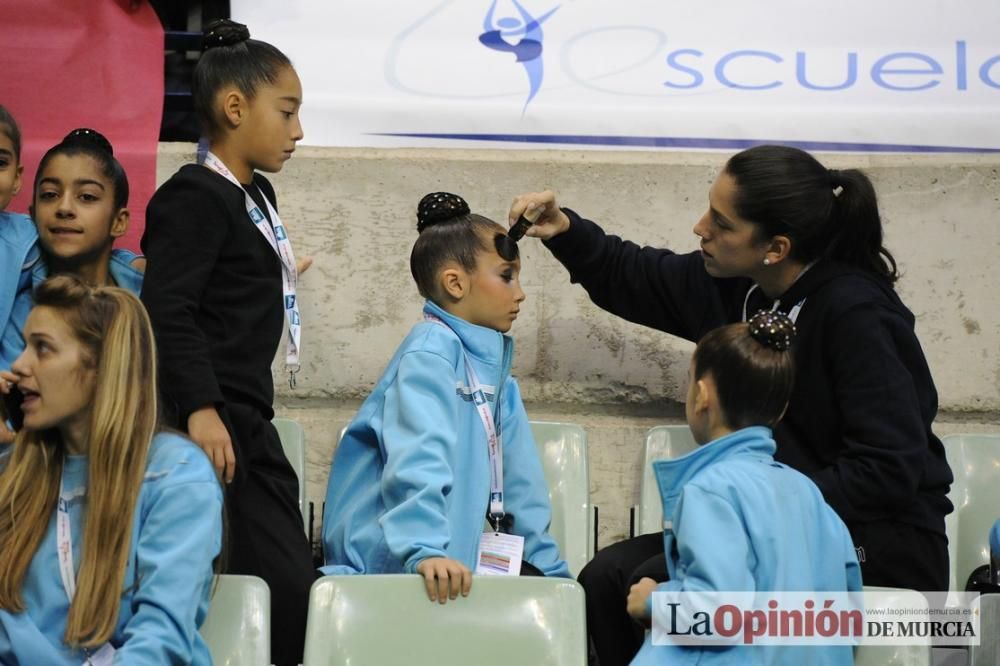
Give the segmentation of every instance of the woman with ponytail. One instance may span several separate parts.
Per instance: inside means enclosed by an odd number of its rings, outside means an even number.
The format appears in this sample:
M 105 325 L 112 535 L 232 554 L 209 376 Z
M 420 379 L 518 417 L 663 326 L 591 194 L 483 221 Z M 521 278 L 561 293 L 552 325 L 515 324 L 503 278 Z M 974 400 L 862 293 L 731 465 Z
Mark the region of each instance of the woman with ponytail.
M 781 146 L 758 146 L 731 156 L 709 191 L 709 208 L 693 228 L 701 250 L 685 254 L 637 245 L 605 233 L 598 225 L 557 204 L 553 192 L 529 193 L 515 199 L 510 214 L 513 220 L 529 209 L 545 208 L 529 234 L 539 238 L 599 306 L 626 319 L 696 342 L 718 326 L 746 320 L 763 308 L 786 313 L 796 324 L 794 387 L 786 414 L 775 427 L 776 458 L 810 477 L 850 529 L 866 584 L 931 591 L 948 589 L 948 557 L 943 517 L 953 509 L 946 496 L 952 477 L 941 443 L 930 429 L 937 410 L 937 395 L 928 365 L 914 331 L 914 318 L 892 287 L 898 276 L 895 260 L 882 243 L 882 228 L 874 188 L 863 172 L 830 170 L 805 151 Z M 660 534 L 644 535 L 602 550 L 579 576 L 587 593 L 589 628 L 603 666 L 628 663 L 642 641 L 642 629 L 624 613 L 629 585 L 646 573 L 663 578 L 663 541 Z
M 0 446 L 0 664 L 211 664 L 210 655 L 197 630 L 206 616 L 215 559 L 221 546 L 222 492 L 206 455 L 182 436 L 157 431 L 156 356 L 150 322 L 138 298 L 120 287 L 90 287 L 74 276 L 57 276 L 39 285 L 24 331 L 27 348 L 0 380 L 0 391 L 9 395 L 15 386 L 22 395 L 23 425 L 12 446 Z

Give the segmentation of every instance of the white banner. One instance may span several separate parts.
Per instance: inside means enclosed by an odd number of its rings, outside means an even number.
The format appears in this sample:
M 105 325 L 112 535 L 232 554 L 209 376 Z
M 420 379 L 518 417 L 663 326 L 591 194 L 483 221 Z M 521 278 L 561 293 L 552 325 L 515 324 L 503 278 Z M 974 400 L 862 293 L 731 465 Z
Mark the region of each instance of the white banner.
M 304 83 L 305 104 L 302 111 L 306 145 L 349 146 L 426 146 L 532 148 L 736 149 L 763 142 L 779 142 L 809 149 L 872 152 L 1000 152 L 1000 3 L 995 0 L 843 0 L 836 2 L 718 0 L 708 3 L 635 0 L 367 0 L 357 2 L 316 0 L 232 0 L 233 18 L 248 24 L 253 36 L 274 43 L 291 57 Z

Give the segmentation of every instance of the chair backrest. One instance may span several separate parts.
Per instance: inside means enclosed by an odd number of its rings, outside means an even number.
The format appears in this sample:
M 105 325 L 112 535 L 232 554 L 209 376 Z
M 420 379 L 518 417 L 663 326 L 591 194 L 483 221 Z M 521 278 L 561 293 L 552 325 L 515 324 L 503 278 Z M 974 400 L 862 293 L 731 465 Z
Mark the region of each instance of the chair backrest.
M 949 542 L 949 555 L 951 566 L 949 586 L 952 590 L 964 590 L 968 578 L 976 568 L 989 563 L 989 533 L 993 524 L 1000 516 L 1000 485 L 997 481 L 997 471 L 1000 467 L 1000 434 L 947 435 L 943 440 L 947 458 L 954 475 L 954 480 L 948 495 L 954 506 L 954 511 L 946 517 L 946 531 Z
M 593 517 L 589 495 L 589 467 L 586 432 L 578 425 L 566 423 L 531 421 L 531 427 L 548 486 L 552 515 L 550 533 L 558 545 L 562 556 L 567 562 L 573 575 L 577 575 L 593 555 Z
M 651 429 L 646 433 L 643 463 L 640 485 L 640 501 L 636 517 L 636 535 L 660 532 L 663 528 L 662 501 L 652 469 L 652 462 L 661 459 L 675 458 L 694 450 L 697 446 L 687 425 L 673 425 L 669 426 L 658 426 Z
M 855 652 L 855 666 L 932 666 L 932 649 L 931 638 L 913 638 L 914 643 L 920 642 L 923 644 L 903 645 L 860 645 Z M 870 586 L 864 586 L 864 593 L 879 592 L 878 605 L 896 608 L 928 608 L 927 598 L 915 590 Z M 866 606 L 870 604 L 866 598 Z
M 215 664 L 229 666 L 265 666 L 270 663 L 270 591 L 265 581 L 253 576 L 219 575 L 206 619 L 199 631 L 207 644 Z
M 390 664 L 457 666 L 506 666 L 515 665 L 581 666 L 588 661 L 583 588 L 573 580 L 535 577 L 475 577 L 470 596 L 439 605 L 428 600 L 422 578 L 415 575 L 372 575 L 368 576 L 327 576 L 316 581 L 311 589 L 303 666 L 338 666 L 349 663 L 362 666 Z
M 984 594 L 979 597 L 980 611 L 980 644 L 969 647 L 969 666 L 995 666 L 1000 663 L 1000 594 Z
M 271 421 L 279 435 L 284 453 L 295 472 L 298 479 L 299 492 L 298 497 L 299 507 L 305 521 L 306 517 L 305 503 L 306 499 L 305 460 L 305 436 L 303 428 L 298 422 L 291 419 L 280 417 L 276 417 Z

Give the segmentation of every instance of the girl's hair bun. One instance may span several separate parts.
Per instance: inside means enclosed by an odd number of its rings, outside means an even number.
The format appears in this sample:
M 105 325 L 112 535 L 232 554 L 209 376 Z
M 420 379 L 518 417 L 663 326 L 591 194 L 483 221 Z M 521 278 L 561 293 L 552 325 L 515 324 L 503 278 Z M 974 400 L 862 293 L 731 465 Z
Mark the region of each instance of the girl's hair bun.
M 61 143 L 64 145 L 82 145 L 94 147 L 110 156 L 114 155 L 112 146 L 106 137 L 97 131 L 89 128 L 78 128 L 73 130 L 65 136 Z
M 778 311 L 761 310 L 748 320 L 748 326 L 750 335 L 761 344 L 776 351 L 783 352 L 788 350 L 792 345 L 796 332 L 794 324 L 788 316 Z
M 470 214 L 470 209 L 466 201 L 461 197 L 455 194 L 444 192 L 436 192 L 425 195 L 418 204 L 417 211 L 417 231 L 421 232 L 428 227 Z
M 218 19 L 211 22 L 204 28 L 202 40 L 202 51 L 221 46 L 227 46 L 240 43 L 250 39 L 250 33 L 246 25 L 227 19 Z

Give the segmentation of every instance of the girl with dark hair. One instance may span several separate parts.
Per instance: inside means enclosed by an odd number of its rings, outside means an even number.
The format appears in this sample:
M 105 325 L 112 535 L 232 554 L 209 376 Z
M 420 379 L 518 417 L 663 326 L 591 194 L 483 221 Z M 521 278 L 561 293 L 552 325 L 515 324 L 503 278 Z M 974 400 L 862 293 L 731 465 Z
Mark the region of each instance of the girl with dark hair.
M 126 173 L 114 155 L 110 142 L 99 132 L 86 128 L 75 129 L 42 157 L 35 177 L 32 213 L 38 232 L 43 261 L 33 269 L 33 282 L 37 284 L 50 274 L 72 273 L 93 286 L 120 286 L 138 295 L 141 290 L 145 260 L 126 250 L 113 250 L 113 242 L 127 231 L 130 217 L 128 207 L 129 185 Z
M 791 350 L 796 328 L 785 314 L 764 310 L 751 317 L 749 322 L 730 324 L 711 331 L 698 342 L 689 370 L 685 415 L 699 449 L 678 458 L 652 463 L 663 502 L 665 563 L 669 581 L 658 585 L 653 578 L 642 578 L 631 589 L 627 602 L 628 613 L 637 621 L 649 625 L 653 590 L 677 593 L 812 591 L 836 592 L 861 591 L 860 570 L 848 529 L 807 476 L 773 460 L 776 446 L 771 429 L 780 420 L 793 390 L 794 371 Z M 704 645 L 654 645 L 647 639 L 633 663 L 638 666 L 720 663 L 853 664 L 853 646 L 736 646 L 705 641 Z M 809 557 L 804 553 L 823 553 L 823 558 Z
M 336 452 L 328 484 L 323 533 L 327 574 L 418 573 L 424 577 L 429 599 L 442 603 L 470 593 L 473 572 L 492 569 L 499 559 L 488 559 L 493 537 L 523 551 L 521 574 L 569 576 L 568 569 L 547 529 L 551 519 L 547 488 L 517 383 L 510 373 L 513 357 L 513 340 L 504 334 L 510 329 L 525 297 L 519 283 L 520 263 L 516 245 L 499 224 L 471 212 L 463 198 L 444 192 L 426 195 L 418 207 L 418 237 L 411 255 L 411 270 L 421 295 L 425 297 L 424 321 L 416 325 L 397 350 L 384 373 L 346 431 Z M 484 534 L 484 514 L 493 526 Z
M 290 341 L 285 356 L 290 373 L 298 370 L 300 319 L 296 292 L 298 277 L 309 261 L 297 262 L 278 212 L 273 187 L 258 171 L 279 172 L 303 135 L 298 113 L 302 100 L 301 82 L 286 56 L 270 44 L 251 39 L 245 25 L 221 20 L 206 27 L 203 53 L 193 75 L 193 98 L 210 148 L 202 163 L 186 165 L 160 187 L 149 204 L 142 246 L 148 261 L 143 300 L 150 314 L 160 349 L 161 386 L 168 423 L 186 432 L 204 449 L 227 486 L 228 536 L 227 573 L 262 576 L 271 589 L 272 661 L 280 666 L 301 662 L 309 589 L 316 576 L 298 502 L 298 480 L 272 424 L 274 386 L 270 367 L 285 327 Z
M 23 259 L 12 263 L 19 271 L 7 271 L 2 274 L 4 305 L 0 309 L 7 314 L 1 322 L 0 369 L 7 369 L 24 348 L 25 342 L 21 333 L 32 305 L 32 289 L 52 274 L 74 274 L 93 286 L 119 286 L 138 294 L 142 288 L 144 259 L 125 249 L 113 249 L 113 242 L 127 231 L 129 220 L 128 201 L 129 187 L 125 171 L 113 155 L 112 146 L 104 136 L 92 129 L 81 128 L 72 131 L 58 144 L 45 153 L 36 172 L 31 210 L 34 221 L 21 237 L 28 249 Z M 11 443 L 14 434 L 0 424 L 0 442 Z
M 209 650 L 197 631 L 206 617 L 213 578 L 213 560 L 219 554 L 222 536 L 222 491 L 205 454 L 183 436 L 158 430 L 156 351 L 148 315 L 135 295 L 118 287 L 90 287 L 75 276 L 63 275 L 45 281 L 35 290 L 35 303 L 23 331 L 28 344 L 9 372 L 0 372 L 0 394 L 17 387 L 24 396 L 24 424 L 12 446 L 0 445 L 0 664 L 211 664 Z
M 866 584 L 928 590 L 948 589 L 948 556 L 943 517 L 953 509 L 946 496 L 952 477 L 941 443 L 930 429 L 937 410 L 937 395 L 925 357 L 914 332 L 914 318 L 892 287 L 897 275 L 895 261 L 882 244 L 882 229 L 874 189 L 862 171 L 831 171 L 800 149 L 761 145 L 731 157 L 709 191 L 709 209 L 694 227 L 701 250 L 684 255 L 622 241 L 570 210 L 558 208 L 552 191 L 518 196 L 511 209 L 512 220 L 528 209 L 545 208 L 529 234 L 540 238 L 600 307 L 631 321 L 695 341 L 719 326 L 744 320 L 763 308 L 787 313 L 798 326 L 795 385 L 785 417 L 775 426 L 776 458 L 810 477 L 847 525 L 857 548 Z M 641 643 L 642 631 L 624 614 L 624 597 L 638 568 L 652 557 L 650 572 L 664 571 L 660 535 L 646 535 L 603 549 L 579 576 L 587 591 L 589 628 L 603 666 L 628 663 Z

